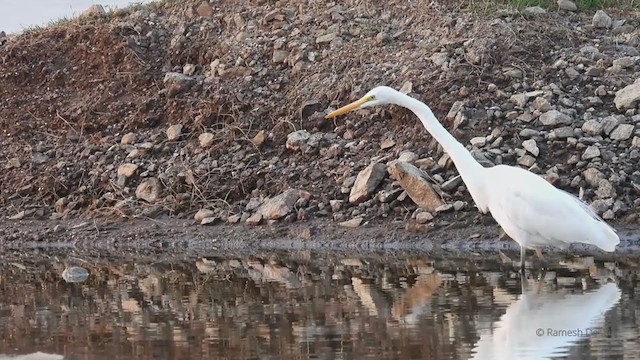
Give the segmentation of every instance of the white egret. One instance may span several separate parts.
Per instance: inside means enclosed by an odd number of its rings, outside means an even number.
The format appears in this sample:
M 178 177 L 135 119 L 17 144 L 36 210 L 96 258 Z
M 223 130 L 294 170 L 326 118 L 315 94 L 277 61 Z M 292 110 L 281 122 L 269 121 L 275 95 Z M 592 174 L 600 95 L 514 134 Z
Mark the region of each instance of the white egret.
M 576 197 L 555 187 L 543 178 L 520 167 L 501 165 L 486 168 L 479 164 L 467 149 L 450 134 L 440 123 L 427 105 L 390 87 L 382 86 L 373 89 L 360 99 L 325 116 L 331 118 L 354 110 L 378 105 L 393 104 L 408 108 L 419 118 L 426 129 L 441 145 L 451 158 L 463 180 L 477 207 L 483 213 L 489 212 L 506 233 L 521 246 L 521 268 L 524 272 L 525 249 L 532 249 L 539 253 L 540 247 L 551 246 L 566 248 L 572 243 L 578 242 L 594 245 L 607 252 L 613 252 L 620 241 L 616 231 L 601 219 L 592 208 Z

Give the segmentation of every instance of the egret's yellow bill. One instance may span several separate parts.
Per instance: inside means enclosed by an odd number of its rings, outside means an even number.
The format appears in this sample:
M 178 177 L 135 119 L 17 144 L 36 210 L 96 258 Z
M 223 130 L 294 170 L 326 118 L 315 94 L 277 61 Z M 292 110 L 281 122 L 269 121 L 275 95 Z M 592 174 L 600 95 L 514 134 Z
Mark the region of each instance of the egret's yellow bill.
M 349 104 L 334 111 L 326 115 L 325 118 L 326 119 L 332 118 L 343 114 L 351 111 L 357 108 L 363 104 L 371 100 L 371 97 L 364 97 L 359 100 Z

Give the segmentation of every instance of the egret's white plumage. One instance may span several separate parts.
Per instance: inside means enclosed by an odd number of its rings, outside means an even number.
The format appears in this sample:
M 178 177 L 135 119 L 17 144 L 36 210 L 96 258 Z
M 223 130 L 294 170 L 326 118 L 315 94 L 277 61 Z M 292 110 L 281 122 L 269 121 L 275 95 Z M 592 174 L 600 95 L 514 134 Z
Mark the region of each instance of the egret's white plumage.
M 540 176 L 518 167 L 502 165 L 486 168 L 480 165 L 466 148 L 459 142 L 441 125 L 427 105 L 409 96 L 386 86 L 380 86 L 371 90 L 362 98 L 327 115 L 326 118 L 331 118 L 356 109 L 385 104 L 394 104 L 407 108 L 417 115 L 426 129 L 442 146 L 451 158 L 462 178 L 478 209 L 484 213 L 490 212 L 494 218 L 507 234 L 521 246 L 521 262 L 524 267 L 524 249 L 538 249 L 543 246 L 553 246 L 565 248 L 573 242 L 592 244 L 607 252 L 613 252 L 620 241 L 616 231 L 606 223 L 586 204 L 572 195 L 555 187 Z

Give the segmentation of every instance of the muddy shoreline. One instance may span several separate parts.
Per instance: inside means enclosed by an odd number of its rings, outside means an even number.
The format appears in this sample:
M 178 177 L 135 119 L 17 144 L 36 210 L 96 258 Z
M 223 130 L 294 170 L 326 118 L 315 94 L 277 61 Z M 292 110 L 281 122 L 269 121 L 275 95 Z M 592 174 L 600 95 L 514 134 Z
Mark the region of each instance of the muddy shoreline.
M 339 254 L 364 255 L 375 253 L 385 256 L 425 255 L 437 257 L 479 259 L 500 258 L 500 252 L 515 259 L 519 253 L 519 245 L 507 237 L 499 239 L 499 229 L 495 224 L 455 227 L 455 223 L 450 226 L 431 230 L 425 233 L 417 233 L 406 230 L 403 222 L 367 224 L 355 229 L 341 227 L 330 221 L 316 220 L 303 223 L 285 224 L 278 223 L 268 226 L 254 227 L 242 225 L 232 225 L 200 226 L 189 220 L 172 219 L 119 221 L 78 219 L 70 221 L 31 220 L 14 221 L 0 220 L 0 249 L 5 259 L 11 258 L 36 257 L 40 254 L 51 254 L 64 257 L 69 256 L 144 257 L 155 256 L 159 258 L 190 256 L 231 256 L 248 255 L 264 252 L 281 252 L 290 253 L 298 251 L 331 252 Z M 640 248 L 640 231 L 639 227 L 621 226 L 617 228 L 622 241 L 614 253 L 606 253 L 592 247 L 576 244 L 564 251 L 548 248 L 544 250 L 546 260 L 550 261 L 561 257 L 585 255 L 603 261 L 618 261 L 633 258 Z

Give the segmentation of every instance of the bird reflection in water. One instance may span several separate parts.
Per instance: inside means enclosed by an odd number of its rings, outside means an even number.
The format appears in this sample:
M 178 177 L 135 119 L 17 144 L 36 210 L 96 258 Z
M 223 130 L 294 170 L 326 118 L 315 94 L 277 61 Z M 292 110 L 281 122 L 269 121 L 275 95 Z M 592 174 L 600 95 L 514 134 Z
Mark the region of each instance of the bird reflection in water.
M 510 305 L 496 324 L 494 329 L 485 329 L 481 331 L 480 339 L 474 348 L 472 359 L 545 359 L 565 355 L 571 346 L 583 339 L 595 334 L 606 333 L 607 329 L 603 327 L 604 314 L 615 306 L 621 300 L 621 291 L 614 282 L 607 283 L 596 289 L 579 294 L 569 294 L 561 290 L 552 291 L 544 290 L 542 280 L 527 290 L 526 279 L 522 279 L 522 294 L 519 299 Z

